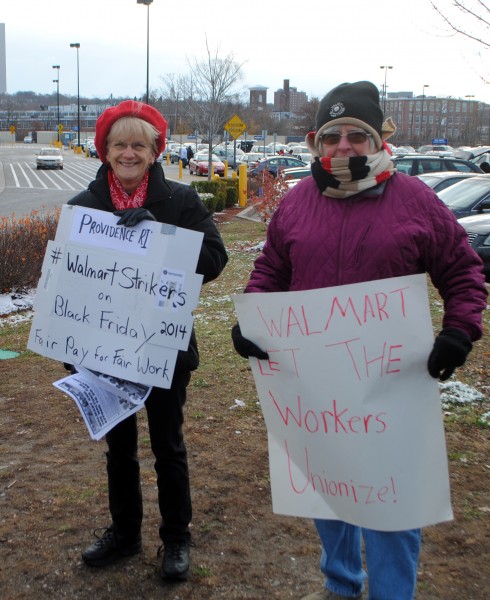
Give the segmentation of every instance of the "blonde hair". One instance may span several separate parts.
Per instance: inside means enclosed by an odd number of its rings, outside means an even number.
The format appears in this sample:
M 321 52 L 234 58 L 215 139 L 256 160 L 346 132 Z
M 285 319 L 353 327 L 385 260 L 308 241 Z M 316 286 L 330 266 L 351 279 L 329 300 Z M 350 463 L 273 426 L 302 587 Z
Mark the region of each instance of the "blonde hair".
M 121 138 L 123 139 L 129 137 L 142 136 L 145 142 L 150 145 L 153 153 L 156 156 L 158 152 L 157 147 L 157 141 L 160 135 L 156 128 L 145 120 L 134 117 L 122 117 L 115 121 L 111 128 L 107 137 L 106 144 L 107 146 L 117 138 Z

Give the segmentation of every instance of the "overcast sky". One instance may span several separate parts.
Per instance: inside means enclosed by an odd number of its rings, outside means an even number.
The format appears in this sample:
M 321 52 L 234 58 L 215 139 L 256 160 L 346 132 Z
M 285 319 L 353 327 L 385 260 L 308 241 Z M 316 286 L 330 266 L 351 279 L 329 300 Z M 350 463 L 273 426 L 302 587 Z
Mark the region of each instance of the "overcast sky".
M 432 7 L 430 0 L 310 0 L 304 3 L 297 0 L 184 0 L 154 0 L 150 7 L 150 89 L 160 88 L 166 74 L 189 74 L 188 60 L 204 57 L 206 35 L 211 50 L 218 48 L 223 56 L 232 53 L 236 61 L 243 64 L 243 79 L 238 86 L 248 99 L 248 87 L 259 85 L 268 87 L 268 101 L 273 102 L 273 92 L 282 87 L 284 79 L 310 97 L 320 97 L 340 82 L 367 79 L 382 88 L 385 72 L 381 65 L 394 67 L 386 71 L 388 92 L 409 91 L 419 94 L 460 97 L 473 96 L 475 100 L 490 102 L 490 65 L 485 47 L 451 33 Z M 80 42 L 80 94 L 87 97 L 142 96 L 146 91 L 147 8 L 133 0 L 1 0 L 0 19 L 6 26 L 7 92 L 28 91 L 47 93 L 56 91 L 56 72 L 51 65 L 60 64 L 60 93 L 77 94 L 76 50 L 69 43 Z M 436 0 L 452 16 L 452 0 Z M 490 37 L 473 22 L 472 33 Z M 460 14 L 456 13 L 455 22 L 462 23 Z

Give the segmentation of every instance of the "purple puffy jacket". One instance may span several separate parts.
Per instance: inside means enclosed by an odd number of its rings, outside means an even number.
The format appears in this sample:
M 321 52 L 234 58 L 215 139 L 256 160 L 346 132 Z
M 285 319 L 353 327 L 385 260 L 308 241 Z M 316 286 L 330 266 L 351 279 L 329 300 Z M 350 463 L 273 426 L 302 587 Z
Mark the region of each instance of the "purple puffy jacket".
M 274 214 L 268 227 L 267 240 L 262 253 L 257 259 L 245 292 L 295 291 L 320 288 L 427 272 L 444 301 L 443 327 L 455 327 L 467 333 L 474 342 L 482 336 L 482 312 L 486 307 L 487 292 L 480 259 L 467 242 L 466 233 L 449 210 L 429 187 L 417 178 L 395 173 L 381 189 L 343 199 L 335 199 L 321 195 L 312 177 L 305 178 L 289 191 Z

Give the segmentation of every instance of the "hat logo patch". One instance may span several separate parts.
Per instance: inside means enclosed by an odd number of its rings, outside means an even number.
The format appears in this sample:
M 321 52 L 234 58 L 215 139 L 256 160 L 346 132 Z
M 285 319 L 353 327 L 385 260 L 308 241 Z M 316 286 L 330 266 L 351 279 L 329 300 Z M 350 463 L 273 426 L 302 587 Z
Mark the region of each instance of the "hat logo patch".
M 331 106 L 329 113 L 330 116 L 334 118 L 340 116 L 344 113 L 346 109 L 343 103 L 342 102 L 338 102 Z

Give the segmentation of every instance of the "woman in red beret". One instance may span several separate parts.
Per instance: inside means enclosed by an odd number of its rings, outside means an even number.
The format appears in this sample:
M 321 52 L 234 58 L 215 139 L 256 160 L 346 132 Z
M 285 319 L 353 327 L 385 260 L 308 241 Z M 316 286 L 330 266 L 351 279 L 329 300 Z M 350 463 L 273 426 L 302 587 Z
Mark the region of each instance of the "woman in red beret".
M 204 206 L 195 190 L 189 186 L 166 180 L 163 171 L 155 159 L 165 148 L 167 122 L 154 107 L 135 101 L 126 101 L 104 111 L 96 122 L 95 144 L 102 163 L 95 180 L 89 184 L 88 189 L 71 200 L 69 204 L 113 212 L 120 217 L 118 224 L 131 227 L 143 220 L 153 220 L 204 233 L 204 237 L 196 269 L 205 283 L 216 278 L 227 264 L 227 254 L 211 214 Z M 163 578 L 181 580 L 187 578 L 189 570 L 190 523 L 192 518 L 192 511 L 187 456 L 183 435 L 183 406 L 186 400 L 186 390 L 192 371 L 198 367 L 199 359 L 196 339 L 193 331 L 188 350 L 179 352 L 171 389 L 153 388 L 145 404 L 147 412 L 152 451 L 155 456 L 159 507 L 162 519 L 159 533 L 163 543 L 164 552 L 161 574 Z M 82 558 L 87 565 L 98 567 L 110 564 L 121 558 L 141 552 L 142 499 L 137 444 L 137 421 L 135 413 L 117 425 L 106 435 L 109 502 L 112 523 L 95 543 L 82 552 Z

